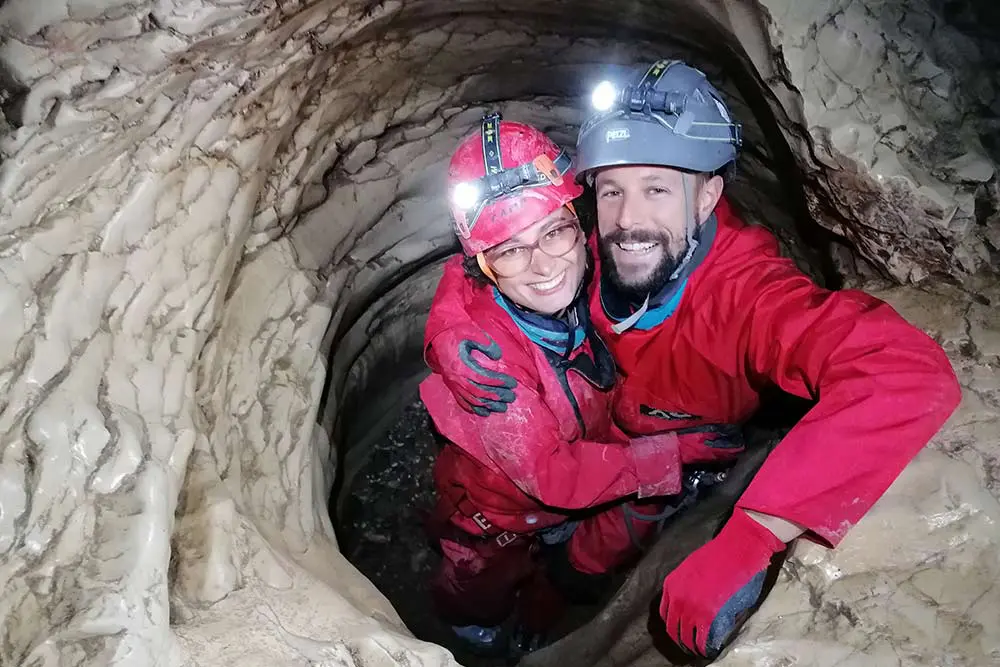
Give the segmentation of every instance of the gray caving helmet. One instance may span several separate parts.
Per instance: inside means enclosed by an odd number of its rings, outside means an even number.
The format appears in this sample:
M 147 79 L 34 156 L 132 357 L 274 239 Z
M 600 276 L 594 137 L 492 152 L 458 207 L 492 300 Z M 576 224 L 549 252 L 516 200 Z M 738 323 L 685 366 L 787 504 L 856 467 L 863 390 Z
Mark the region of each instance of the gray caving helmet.
M 675 60 L 661 60 L 656 63 L 631 70 L 631 75 L 620 81 L 604 81 L 595 89 L 592 101 L 597 112 L 584 123 L 578 136 L 576 165 L 578 181 L 592 180 L 594 169 L 616 165 L 655 165 L 702 173 L 716 173 L 735 161 L 742 142 L 740 124 L 733 122 L 721 95 L 700 70 Z
M 734 122 L 720 94 L 701 71 L 676 60 L 661 60 L 651 65 L 633 69 L 619 81 L 604 81 L 594 91 L 592 103 L 597 112 L 582 125 L 577 142 L 577 180 L 593 183 L 595 169 L 619 165 L 655 165 L 681 170 L 686 214 L 687 250 L 668 279 L 676 280 L 689 264 L 699 244 L 694 208 L 694 181 L 686 172 L 723 173 L 725 168 L 735 162 L 742 142 L 740 125 Z M 650 298 L 648 294 L 643 304 L 631 316 L 611 327 L 620 334 L 634 325 L 649 308 Z

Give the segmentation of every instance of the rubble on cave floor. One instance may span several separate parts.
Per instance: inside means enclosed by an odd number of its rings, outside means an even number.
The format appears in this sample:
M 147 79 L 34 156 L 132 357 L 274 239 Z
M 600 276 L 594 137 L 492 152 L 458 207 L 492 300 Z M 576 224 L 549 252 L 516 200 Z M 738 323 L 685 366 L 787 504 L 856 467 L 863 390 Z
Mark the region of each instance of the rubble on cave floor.
M 405 407 L 398 420 L 374 447 L 364 467 L 356 476 L 344 510 L 344 542 L 342 546 L 345 556 L 388 597 L 412 631 L 420 634 L 414 623 L 421 621 L 427 610 L 426 582 L 436 563 L 437 555 L 431 548 L 423 529 L 424 517 L 433 505 L 434 493 L 431 470 L 438 448 L 429 426 L 429 417 L 421 402 L 417 399 Z
M 483 666 L 508 664 L 509 659 L 491 658 L 471 654 L 456 641 L 448 626 L 434 614 L 427 584 L 440 558 L 424 533 L 424 520 L 434 504 L 432 465 L 440 446 L 432 433 L 429 415 L 419 398 L 404 407 L 398 419 L 383 437 L 375 443 L 366 464 L 356 475 L 342 514 L 341 543 L 343 553 L 387 597 L 411 632 L 420 639 L 433 642 L 450 649 L 461 664 Z M 580 606 L 572 608 L 555 632 L 560 636 L 583 624 L 596 613 L 597 607 Z
M 406 406 L 391 429 L 376 443 L 363 469 L 357 474 L 345 505 L 342 548 L 345 555 L 387 597 L 409 629 L 419 638 L 437 643 L 451 650 L 462 664 L 476 664 L 476 657 L 463 655 L 462 647 L 456 644 L 447 626 L 434 615 L 428 589 L 430 577 L 440 558 L 424 533 L 424 521 L 434 502 L 432 466 L 439 447 L 431 430 L 429 416 L 421 401 L 417 399 Z

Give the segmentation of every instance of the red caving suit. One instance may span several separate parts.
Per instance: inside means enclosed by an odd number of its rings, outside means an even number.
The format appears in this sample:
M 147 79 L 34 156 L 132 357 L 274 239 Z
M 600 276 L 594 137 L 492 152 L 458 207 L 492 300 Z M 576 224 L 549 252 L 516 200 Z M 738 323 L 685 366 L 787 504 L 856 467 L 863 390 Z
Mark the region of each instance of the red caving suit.
M 961 393 L 953 369 L 939 345 L 881 301 L 858 290 L 829 291 L 819 287 L 780 254 L 777 241 L 765 228 L 742 224 L 723 198 L 715 210 L 717 226 L 706 257 L 690 274 L 675 311 L 661 323 L 649 329 L 615 332 L 602 304 L 598 279 L 591 284 L 590 311 L 593 324 L 609 347 L 622 375 L 615 396 L 614 419 L 631 435 L 651 434 L 706 423 L 743 423 L 759 406 L 759 391 L 770 383 L 793 395 L 819 401 L 776 447 L 736 506 L 790 520 L 807 528 L 806 537 L 834 547 L 884 492 L 957 407 Z M 681 442 L 683 463 L 736 455 L 738 450 L 720 450 Z
M 574 370 L 557 371 L 541 346 L 532 341 L 497 302 L 493 286 L 477 287 L 464 274 L 459 256 L 448 260 L 427 321 L 424 347 L 433 345 L 436 335 L 460 327 L 474 327 L 482 340 L 486 334 L 499 344 L 503 357 L 489 365 L 516 378 L 515 399 L 506 412 L 483 417 L 463 411 L 436 371 L 420 385 L 420 394 L 434 422 L 448 443 L 435 461 L 434 474 L 439 498 L 434 517 L 448 528 L 437 533 L 445 559 L 431 586 L 441 616 L 455 625 L 498 625 L 518 606 L 523 614 L 547 615 L 532 595 L 542 598 L 547 583 L 536 562 L 535 531 L 565 523 L 569 513 L 636 497 L 644 498 L 677 493 L 680 482 L 678 446 L 669 451 L 645 452 L 629 444 L 629 439 L 611 421 L 611 391 L 598 389 Z M 590 512 L 579 524 L 566 547 L 572 567 L 589 575 L 605 572 L 636 554 L 619 505 Z M 637 521 L 632 524 L 637 537 L 648 536 L 653 524 Z M 588 339 L 569 356 L 594 355 Z M 647 503 L 637 508 L 648 513 L 656 509 Z M 457 350 L 439 349 L 436 354 L 459 354 Z

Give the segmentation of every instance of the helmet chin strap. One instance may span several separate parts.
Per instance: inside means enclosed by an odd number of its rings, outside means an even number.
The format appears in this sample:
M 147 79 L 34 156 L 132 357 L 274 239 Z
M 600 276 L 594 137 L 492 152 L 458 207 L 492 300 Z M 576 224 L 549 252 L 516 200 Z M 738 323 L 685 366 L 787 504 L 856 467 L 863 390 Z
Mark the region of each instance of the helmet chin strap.
M 675 280 L 690 261 L 695 251 L 698 246 L 698 242 L 695 236 L 697 225 L 694 212 L 694 176 L 682 171 L 682 179 L 685 202 L 685 229 L 687 245 L 687 249 L 684 258 L 679 262 L 677 267 L 668 280 Z
M 476 254 L 477 263 L 480 269 L 489 280 L 495 285 L 497 284 L 497 277 L 489 266 L 482 251 Z

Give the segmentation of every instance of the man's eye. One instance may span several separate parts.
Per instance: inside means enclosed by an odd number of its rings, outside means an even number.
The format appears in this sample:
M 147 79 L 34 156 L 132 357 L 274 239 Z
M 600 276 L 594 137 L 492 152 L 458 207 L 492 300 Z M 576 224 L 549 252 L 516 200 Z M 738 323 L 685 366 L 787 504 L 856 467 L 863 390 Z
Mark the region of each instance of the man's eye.
M 613 197 L 618 195 L 620 191 L 614 190 L 606 190 L 601 193 L 601 197 L 604 198 Z
M 659 187 L 654 186 L 649 189 L 650 194 L 666 194 L 670 191 L 665 188 Z

